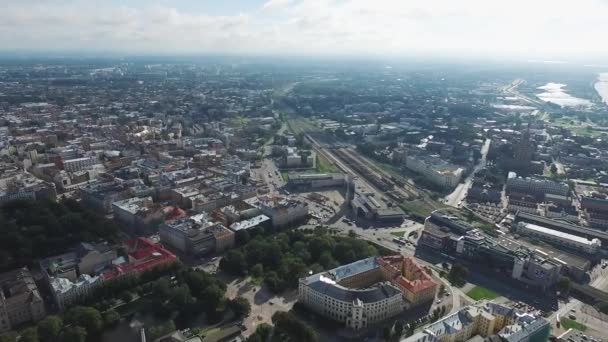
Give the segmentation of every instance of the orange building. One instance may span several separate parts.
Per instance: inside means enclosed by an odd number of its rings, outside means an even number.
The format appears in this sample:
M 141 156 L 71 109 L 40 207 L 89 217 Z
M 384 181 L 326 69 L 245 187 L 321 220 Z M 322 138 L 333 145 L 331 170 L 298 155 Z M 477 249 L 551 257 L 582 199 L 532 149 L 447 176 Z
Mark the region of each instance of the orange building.
M 383 277 L 388 280 L 402 291 L 410 307 L 416 306 L 425 302 L 432 301 L 435 296 L 437 288 L 437 284 L 430 275 L 426 273 L 424 269 L 415 263 L 412 258 L 402 256 L 402 255 L 379 257 L 377 261 L 380 267 Z

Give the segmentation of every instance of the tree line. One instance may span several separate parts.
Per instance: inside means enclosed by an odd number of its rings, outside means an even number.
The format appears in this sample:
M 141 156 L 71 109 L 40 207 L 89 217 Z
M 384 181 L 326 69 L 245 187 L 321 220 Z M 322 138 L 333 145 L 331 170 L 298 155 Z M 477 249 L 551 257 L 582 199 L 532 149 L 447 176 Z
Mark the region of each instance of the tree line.
M 331 236 L 327 231 L 318 229 L 313 231 L 294 230 L 280 233 L 273 236 L 257 236 L 239 248 L 227 252 L 220 262 L 220 269 L 230 274 L 240 276 L 250 275 L 255 278 L 262 279 L 272 292 L 278 293 L 290 288 L 297 287 L 298 279 L 306 275 L 310 272 L 315 273 L 330 269 L 368 257 L 378 255 L 378 250 L 372 245 L 365 241 L 350 237 Z
M 115 242 L 119 233 L 116 223 L 109 220 L 92 211 L 85 208 L 79 203 L 71 198 L 56 202 L 48 200 L 18 200 L 7 203 L 0 207 L 0 271 L 6 271 L 31 264 L 34 260 L 63 253 L 80 242 L 108 241 Z

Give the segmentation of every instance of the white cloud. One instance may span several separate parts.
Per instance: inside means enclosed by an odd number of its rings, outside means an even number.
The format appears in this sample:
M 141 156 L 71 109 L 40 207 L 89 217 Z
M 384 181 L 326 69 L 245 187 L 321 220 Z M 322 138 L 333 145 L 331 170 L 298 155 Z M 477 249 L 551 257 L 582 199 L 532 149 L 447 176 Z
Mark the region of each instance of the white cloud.
M 268 0 L 267 2 L 263 4 L 262 8 L 265 9 L 275 9 L 284 7 L 294 2 L 292 1 L 294 0 Z
M 0 49 L 89 49 L 125 52 L 202 53 L 210 52 L 320 54 L 364 54 L 385 55 L 420 54 L 524 57 L 562 60 L 571 57 L 608 57 L 608 46 L 604 43 L 608 29 L 608 2 L 599 0 L 508 0 L 301 0 L 269 0 L 253 11 L 222 16 L 194 13 L 157 4 L 133 6 L 81 0 L 64 1 L 54 0 L 28 0 L 16 1 L 0 0 Z

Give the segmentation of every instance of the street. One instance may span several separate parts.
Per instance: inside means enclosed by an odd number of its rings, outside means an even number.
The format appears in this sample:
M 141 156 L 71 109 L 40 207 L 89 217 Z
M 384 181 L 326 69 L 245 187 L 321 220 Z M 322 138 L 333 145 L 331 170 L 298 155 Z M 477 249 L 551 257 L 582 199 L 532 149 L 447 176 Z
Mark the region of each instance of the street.
M 466 196 L 467 192 L 471 185 L 474 178 L 475 173 L 484 168 L 486 164 L 486 160 L 491 140 L 486 138 L 482 147 L 481 152 L 481 157 L 479 161 L 470 174 L 463 183 L 458 184 L 456 188 L 452 193 L 445 197 L 444 201 L 448 205 L 455 207 L 460 207 L 462 202 Z

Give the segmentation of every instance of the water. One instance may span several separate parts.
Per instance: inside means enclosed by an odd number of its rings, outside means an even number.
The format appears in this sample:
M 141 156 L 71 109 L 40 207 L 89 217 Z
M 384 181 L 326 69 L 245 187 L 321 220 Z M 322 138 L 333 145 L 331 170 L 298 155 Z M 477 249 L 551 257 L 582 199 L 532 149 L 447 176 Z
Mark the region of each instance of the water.
M 575 97 L 569 94 L 565 91 L 566 84 L 554 83 L 551 82 L 541 87 L 537 88 L 544 91 L 544 92 L 536 95 L 537 97 L 546 102 L 550 102 L 558 105 L 562 107 L 577 107 L 581 106 L 585 107 L 593 105 L 590 100 Z
M 608 104 L 608 73 L 600 73 L 598 78 L 598 82 L 595 83 L 595 88 L 604 103 Z

